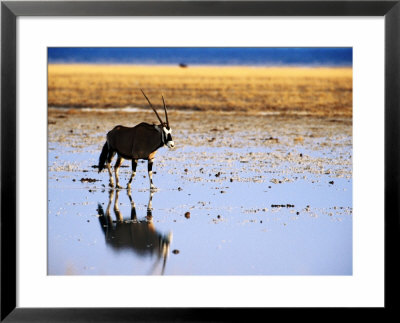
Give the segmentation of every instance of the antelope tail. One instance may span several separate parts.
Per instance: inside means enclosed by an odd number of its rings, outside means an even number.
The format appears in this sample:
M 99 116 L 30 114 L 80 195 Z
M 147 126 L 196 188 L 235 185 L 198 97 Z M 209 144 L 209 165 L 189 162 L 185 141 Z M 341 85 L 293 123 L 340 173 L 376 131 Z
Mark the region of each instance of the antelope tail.
M 98 168 L 98 172 L 101 172 L 104 168 L 105 162 L 107 158 L 108 152 L 108 145 L 106 141 L 102 149 L 101 155 L 100 153 Z

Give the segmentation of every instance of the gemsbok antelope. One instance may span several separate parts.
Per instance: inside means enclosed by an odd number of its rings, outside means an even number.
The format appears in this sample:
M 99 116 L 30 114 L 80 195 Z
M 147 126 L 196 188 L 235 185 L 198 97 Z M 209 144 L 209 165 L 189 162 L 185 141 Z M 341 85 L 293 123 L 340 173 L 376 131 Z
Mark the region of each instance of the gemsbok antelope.
M 107 133 L 107 139 L 102 149 L 99 159 L 98 172 L 103 171 L 105 162 L 110 178 L 109 186 L 114 188 L 112 173 L 110 164 L 115 154 L 117 154 L 117 160 L 114 167 L 116 183 L 116 188 L 122 188 L 119 183 L 119 177 L 118 175 L 119 169 L 124 159 L 132 160 L 132 173 L 129 181 L 127 185 L 128 190 L 136 173 L 137 163 L 139 159 L 148 160 L 148 173 L 150 184 L 150 190 L 156 189 L 152 180 L 152 168 L 155 155 L 158 148 L 165 146 L 172 149 L 174 146 L 174 142 L 172 138 L 165 101 L 162 95 L 162 99 L 164 107 L 166 122 L 163 122 L 156 110 L 152 105 L 145 93 L 141 90 L 144 96 L 155 113 L 160 123 L 159 125 L 151 124 L 143 122 L 133 127 L 127 127 L 120 125 L 117 126 Z
M 162 260 L 161 274 L 164 274 L 170 246 L 172 239 L 172 233 L 164 234 L 157 232 L 153 222 L 152 207 L 152 199 L 154 192 L 151 190 L 147 207 L 147 214 L 144 220 L 138 220 L 136 212 L 136 207 L 129 190 L 127 192 L 131 205 L 131 213 L 130 218 L 124 218 L 119 208 L 119 196 L 120 190 L 116 190 L 115 196 L 114 207 L 115 220 L 113 220 L 110 211 L 115 191 L 111 189 L 109 192 L 109 200 L 105 213 L 99 202 L 97 210 L 99 216 L 98 219 L 105 237 L 106 244 L 116 251 L 130 251 L 140 257 L 155 257 L 156 259 L 150 271 L 152 275 Z

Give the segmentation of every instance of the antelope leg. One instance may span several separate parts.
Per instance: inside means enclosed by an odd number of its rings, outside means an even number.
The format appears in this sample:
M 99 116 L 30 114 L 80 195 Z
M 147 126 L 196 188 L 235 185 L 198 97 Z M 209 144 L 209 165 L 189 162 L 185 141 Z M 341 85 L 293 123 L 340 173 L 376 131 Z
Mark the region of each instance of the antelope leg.
M 127 189 L 130 189 L 131 185 L 131 183 L 136 174 L 137 162 L 139 161 L 136 159 L 132 159 L 132 173 L 129 181 L 127 185 Z
M 113 178 L 111 168 L 110 162 L 106 161 L 108 162 L 106 164 L 109 175 L 110 180 L 109 181 L 109 186 L 112 187 L 114 186 Z
M 115 152 L 111 151 L 110 151 L 107 157 L 107 159 L 106 164 L 109 175 L 110 180 L 109 181 L 109 186 L 112 187 L 114 186 L 113 178 L 112 176 L 111 165 L 111 161 L 115 154 Z
M 119 184 L 119 168 L 123 161 L 123 158 L 120 156 L 118 156 L 117 160 L 114 167 L 115 173 L 116 184 L 116 188 L 122 189 L 120 188 L 122 188 Z
M 153 183 L 152 178 L 152 173 L 153 159 L 149 159 L 148 162 L 148 173 L 150 184 L 150 190 L 155 190 L 156 188 Z

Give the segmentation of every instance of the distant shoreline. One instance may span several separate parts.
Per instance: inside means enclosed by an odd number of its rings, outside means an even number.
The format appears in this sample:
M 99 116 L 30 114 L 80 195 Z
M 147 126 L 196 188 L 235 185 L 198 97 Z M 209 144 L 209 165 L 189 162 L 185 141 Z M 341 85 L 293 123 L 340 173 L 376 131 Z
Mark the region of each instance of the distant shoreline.
M 132 63 L 110 62 L 49 62 L 48 65 L 62 65 L 93 66 L 125 66 L 150 67 L 170 67 L 191 68 L 204 68 L 208 67 L 217 68 L 247 68 L 297 68 L 339 68 L 352 68 L 352 64 L 342 64 L 344 65 L 336 64 L 331 65 L 325 64 L 189 64 L 181 63 L 187 66 L 183 67 L 179 65 L 181 64 L 171 63 L 158 64 L 156 63 Z

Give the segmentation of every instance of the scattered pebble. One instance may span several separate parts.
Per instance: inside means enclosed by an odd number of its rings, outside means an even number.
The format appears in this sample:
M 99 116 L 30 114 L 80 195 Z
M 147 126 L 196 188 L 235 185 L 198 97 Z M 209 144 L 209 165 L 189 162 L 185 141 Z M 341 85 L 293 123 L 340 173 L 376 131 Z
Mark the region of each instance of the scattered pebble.
M 94 182 L 99 181 L 99 180 L 91 178 L 81 178 L 80 181 L 83 182 L 87 182 L 91 183 Z
M 271 204 L 271 207 L 275 208 L 282 207 L 292 208 L 296 206 L 292 204 L 285 204 L 287 205 L 283 204 Z

